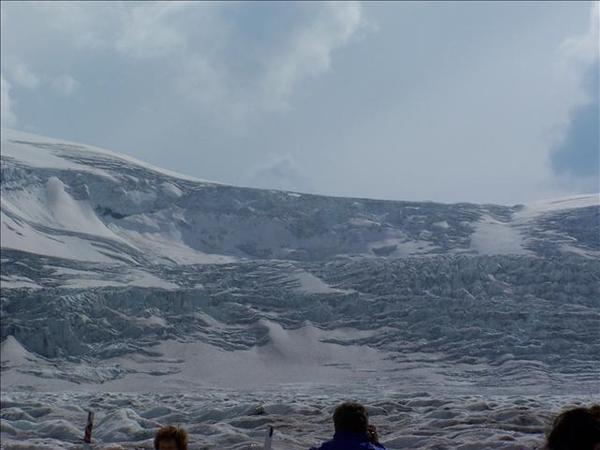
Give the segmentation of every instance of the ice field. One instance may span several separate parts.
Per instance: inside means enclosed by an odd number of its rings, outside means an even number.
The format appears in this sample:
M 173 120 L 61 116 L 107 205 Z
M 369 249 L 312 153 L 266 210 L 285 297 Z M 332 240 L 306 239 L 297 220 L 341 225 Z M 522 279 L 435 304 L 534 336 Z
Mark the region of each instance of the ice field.
M 339 198 L 223 185 L 174 174 L 109 151 L 9 130 L 2 130 L 1 435 L 3 449 L 81 449 L 87 409 L 96 411 L 93 448 L 152 448 L 152 435 L 161 424 L 181 424 L 191 433 L 191 448 L 259 449 L 267 426 L 275 426 L 274 449 L 307 449 L 332 435 L 331 412 L 337 402 L 351 398 L 366 403 L 388 449 L 531 449 L 539 447 L 552 417 L 564 407 L 600 401 L 600 197 L 593 194 L 514 206 L 391 201 Z
M 245 392 L 211 389 L 188 394 L 182 392 L 173 394 L 81 393 L 65 392 L 50 394 L 17 393 L 5 395 L 3 399 L 3 448 L 26 449 L 59 448 L 75 449 L 84 448 L 81 443 L 87 406 L 96 410 L 96 443 L 91 448 L 118 449 L 153 449 L 152 438 L 158 426 L 167 423 L 183 424 L 190 432 L 191 449 L 261 449 L 267 424 L 275 426 L 273 449 L 307 449 L 321 441 L 331 438 L 331 417 L 333 403 L 347 397 L 338 390 L 325 388 L 303 388 L 299 386 L 282 386 L 275 390 Z M 537 449 L 543 444 L 543 433 L 554 414 L 562 408 L 588 402 L 589 398 L 584 396 L 460 395 L 450 396 L 424 392 L 399 393 L 383 389 L 370 392 L 357 386 L 352 392 L 369 407 L 372 422 L 378 426 L 383 443 L 391 449 Z

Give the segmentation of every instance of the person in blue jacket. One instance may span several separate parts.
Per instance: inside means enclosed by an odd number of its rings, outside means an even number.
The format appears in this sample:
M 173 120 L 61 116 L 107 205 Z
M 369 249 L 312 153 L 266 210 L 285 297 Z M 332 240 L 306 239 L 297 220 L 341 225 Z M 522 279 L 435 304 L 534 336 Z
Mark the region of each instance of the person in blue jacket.
M 376 427 L 373 425 L 369 425 L 368 412 L 364 406 L 355 402 L 345 402 L 338 406 L 334 411 L 333 418 L 335 433 L 333 439 L 324 443 L 319 447 L 315 447 L 310 450 L 385 450 L 385 447 L 379 443 L 379 439 Z

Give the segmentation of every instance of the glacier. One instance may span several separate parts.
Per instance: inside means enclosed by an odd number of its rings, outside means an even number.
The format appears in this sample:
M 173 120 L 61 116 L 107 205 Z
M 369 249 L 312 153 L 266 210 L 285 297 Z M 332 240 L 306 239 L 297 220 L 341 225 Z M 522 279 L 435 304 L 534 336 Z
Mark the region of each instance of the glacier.
M 232 186 L 176 174 L 104 149 L 3 129 L 1 139 L 1 180 L 2 448 L 79 448 L 87 407 L 97 410 L 97 448 L 151 448 L 152 432 L 159 423 L 175 422 L 187 425 L 198 448 L 258 448 L 265 424 L 276 424 L 275 449 L 306 449 L 328 433 L 327 417 L 335 403 L 349 396 L 368 404 L 389 448 L 522 448 L 538 444 L 552 414 L 566 405 L 581 404 L 600 397 L 600 195 L 590 194 L 513 206 L 468 203 L 448 204 L 334 197 Z

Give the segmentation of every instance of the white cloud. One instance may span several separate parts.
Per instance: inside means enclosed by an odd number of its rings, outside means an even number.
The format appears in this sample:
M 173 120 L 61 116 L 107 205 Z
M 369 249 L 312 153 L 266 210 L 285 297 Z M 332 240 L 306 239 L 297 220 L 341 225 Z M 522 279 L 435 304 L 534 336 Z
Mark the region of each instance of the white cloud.
M 289 26 L 275 29 L 269 37 L 261 41 L 253 41 L 255 35 L 261 32 L 261 10 L 256 6 L 252 9 L 242 4 L 219 2 L 119 2 L 103 3 L 43 2 L 30 5 L 51 31 L 52 38 L 61 41 L 51 50 L 76 56 L 78 51 L 112 53 L 112 57 L 125 56 L 123 71 L 130 64 L 141 64 L 133 70 L 144 70 L 143 65 L 160 62 L 162 75 L 168 84 L 163 87 L 204 109 L 207 116 L 220 120 L 242 119 L 257 112 L 286 108 L 294 91 L 302 81 L 330 71 L 332 53 L 349 42 L 364 23 L 361 5 L 357 2 L 292 3 L 287 8 L 295 8 Z M 17 67 L 7 59 L 6 64 L 11 66 L 11 81 L 33 89 L 39 82 L 24 65 Z M 56 79 L 46 74 L 46 79 L 52 87 L 68 95 L 77 88 L 78 83 L 66 75 Z M 257 18 L 246 21 L 236 13 L 247 7 Z M 253 47 L 245 48 L 250 40 Z M 34 65 L 37 61 L 26 61 Z
M 304 79 L 316 76 L 329 70 L 331 65 L 331 55 L 333 51 L 347 43 L 350 39 L 364 23 L 360 2 L 337 2 L 335 3 L 322 3 L 314 13 L 314 19 L 306 23 L 292 38 L 289 45 L 282 49 L 279 55 L 271 61 L 262 83 L 265 92 L 270 92 L 270 104 L 276 107 L 287 106 L 287 101 L 295 86 Z
M 69 96 L 73 94 L 79 87 L 80 83 L 69 74 L 63 74 L 53 79 L 51 83 L 52 87 L 57 91 L 65 96 Z
M 248 186 L 269 189 L 278 189 L 308 193 L 315 191 L 309 178 L 290 153 L 284 155 L 272 155 L 262 164 L 250 170 L 245 182 Z
M 578 192 L 598 191 L 599 181 L 599 153 L 600 149 L 598 111 L 600 101 L 598 87 L 600 56 L 600 4 L 596 2 L 592 4 L 589 27 L 586 33 L 566 39 L 560 47 L 562 74 L 572 87 L 574 93 L 565 105 L 566 115 L 551 152 L 551 163 L 558 183 Z
M 14 113 L 11 108 L 12 106 L 10 96 L 9 96 L 11 88 L 10 84 L 6 81 L 3 74 L 0 74 L 0 106 L 1 104 L 0 114 L 2 126 L 14 126 L 16 123 L 16 117 Z
M 46 2 L 42 1 L 29 4 L 29 15 L 33 18 L 34 14 L 46 20 L 42 26 L 46 26 L 52 30 L 53 38 L 57 36 L 65 36 L 69 45 L 71 45 L 76 49 L 104 49 L 114 40 L 115 30 L 120 21 L 122 6 L 117 2 L 83 2 L 61 1 Z
M 173 15 L 194 4 L 187 2 L 159 2 L 157 3 L 143 3 L 122 11 L 122 17 L 114 45 L 118 51 L 139 58 L 151 58 L 167 56 L 177 48 L 184 47 L 186 42 L 184 33 L 168 22 Z
M 599 64 L 600 56 L 600 2 L 593 2 L 590 12 L 589 25 L 585 33 L 571 37 L 565 40 L 559 48 L 561 76 L 572 84 L 581 87 L 582 85 L 582 78 L 593 64 Z M 577 95 L 573 95 L 573 105 L 567 105 L 569 108 L 573 106 L 589 100 L 585 92 L 580 89 Z
M 564 56 L 571 61 L 577 61 L 581 63 L 589 63 L 597 60 L 600 56 L 599 34 L 600 26 L 600 2 L 593 2 L 590 13 L 589 29 L 584 34 L 567 39 L 561 46 L 561 50 Z
M 181 72 L 176 77 L 180 92 L 189 97 L 210 105 L 216 115 L 221 109 L 227 118 L 243 118 L 260 111 L 275 111 L 288 108 L 290 99 L 294 91 L 302 81 L 318 76 L 330 70 L 332 54 L 335 50 L 347 44 L 350 40 L 365 23 L 359 2 L 343 2 L 336 3 L 322 2 L 318 3 L 300 4 L 303 10 L 299 20 L 283 34 L 272 37 L 271 44 L 252 49 L 251 56 L 247 56 L 245 65 L 228 55 L 226 48 L 221 54 L 194 48 L 192 57 L 178 67 Z M 224 37 L 229 47 L 237 47 L 246 37 L 233 32 Z
M 29 89 L 33 89 L 37 88 L 40 83 L 39 78 L 26 66 L 21 63 L 16 64 L 9 67 L 11 81 L 20 86 Z

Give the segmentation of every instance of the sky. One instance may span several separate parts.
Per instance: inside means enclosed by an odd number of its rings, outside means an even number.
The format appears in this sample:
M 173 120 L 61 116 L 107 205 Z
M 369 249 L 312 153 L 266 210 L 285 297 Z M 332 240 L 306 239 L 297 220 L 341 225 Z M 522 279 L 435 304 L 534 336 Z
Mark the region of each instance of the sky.
M 112 149 L 168 169 L 209 180 L 238 185 L 332 195 L 401 200 L 514 204 L 599 190 L 599 3 L 581 2 L 309 2 L 63 2 L 2 2 L 1 41 L 1 126 Z

